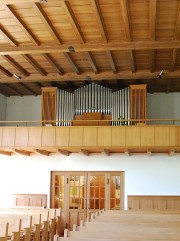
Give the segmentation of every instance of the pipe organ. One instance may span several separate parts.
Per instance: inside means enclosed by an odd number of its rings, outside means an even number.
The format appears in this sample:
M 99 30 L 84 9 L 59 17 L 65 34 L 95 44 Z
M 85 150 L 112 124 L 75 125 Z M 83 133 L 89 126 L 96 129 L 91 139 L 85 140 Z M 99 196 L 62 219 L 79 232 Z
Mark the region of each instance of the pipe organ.
M 75 115 L 82 115 L 88 112 L 99 112 L 103 115 L 112 115 L 112 120 L 128 120 L 130 116 L 129 88 L 125 88 L 121 90 L 114 92 L 109 88 L 93 83 L 82 87 L 74 91 L 74 94 L 57 88 L 56 99 L 56 118 L 57 122 L 56 125 L 63 126 L 70 126 L 73 119 Z M 111 124 L 116 125 L 120 125 L 129 124 L 129 122 L 121 122 L 115 121 Z M 47 110 L 48 113 L 50 110 L 46 104 L 46 108 L 43 108 L 43 111 Z M 41 106 L 44 106 L 43 102 Z M 48 116 L 45 113 L 44 116 Z

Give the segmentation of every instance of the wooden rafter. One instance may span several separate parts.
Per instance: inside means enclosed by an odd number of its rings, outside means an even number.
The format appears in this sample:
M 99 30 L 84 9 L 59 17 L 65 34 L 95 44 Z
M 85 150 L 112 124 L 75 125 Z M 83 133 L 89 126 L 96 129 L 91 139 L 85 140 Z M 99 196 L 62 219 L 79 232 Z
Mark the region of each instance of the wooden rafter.
M 5 84 L 8 88 L 12 90 L 17 94 L 21 96 L 24 96 L 20 91 L 15 88 L 10 84 L 9 83 L 5 83 Z
M 123 71 L 115 73 L 115 74 L 108 70 L 109 71 L 102 71 L 96 74 L 94 72 L 90 73 L 88 72 L 84 72 L 78 75 L 75 73 L 69 73 L 62 75 L 59 79 L 59 75 L 55 73 L 51 74 L 49 74 L 46 76 L 41 76 L 41 77 L 37 74 L 28 76 L 23 79 L 27 82 L 37 82 L 41 80 L 41 82 L 58 81 L 62 82 L 63 81 L 73 81 L 77 82 L 86 80 L 87 76 L 91 76 L 91 80 L 95 81 L 104 79 L 109 80 L 125 80 L 132 79 L 130 80 L 137 79 L 146 79 L 146 80 L 155 78 L 159 73 L 159 71 L 152 73 L 150 71 L 146 70 L 139 70 L 138 72 L 134 73 L 130 71 Z M 174 78 L 178 79 L 180 75 L 180 70 L 176 70 L 172 72 L 166 72 L 166 78 Z M 5 83 L 12 82 L 12 77 L 7 77 L 3 79 L 2 78 L 1 83 Z M 14 78 L 13 82 L 19 82 L 18 80 Z
M 91 0 L 91 3 L 93 7 L 96 18 L 98 22 L 101 34 L 104 41 L 104 42 L 108 42 L 108 36 L 104 21 L 103 22 L 103 17 L 97 0 Z
M 82 149 L 81 152 L 87 156 L 91 155 L 90 154 L 90 151 L 86 150 L 87 149 Z
M 7 31 L 0 25 L 0 33 L 7 41 L 8 42 L 9 42 L 11 46 L 18 46 L 17 42 L 15 41 L 13 37 L 11 37 Z
M 179 40 L 180 38 L 180 25 L 179 27 L 180 23 L 180 3 L 179 1 L 178 6 L 176 21 L 174 35 L 174 39 L 177 40 Z M 170 66 L 169 71 L 174 71 L 176 61 L 178 50 L 179 49 L 174 48 L 172 51 L 172 56 L 170 62 Z
M 61 75 L 63 74 L 63 72 L 60 67 L 56 64 L 52 57 L 49 56 L 51 55 L 44 53 L 46 54 L 42 54 L 44 57 L 49 63 L 50 65 L 51 63 L 51 65 L 56 71 L 58 73 Z
M 131 31 L 130 24 L 130 20 L 129 22 L 130 17 L 129 15 L 128 4 L 127 0 L 122 0 L 121 3 L 122 14 L 123 18 L 124 26 L 126 34 L 126 37 L 127 41 L 132 41 Z M 131 68 L 132 73 L 136 72 L 135 64 L 134 61 L 133 50 L 129 50 L 129 60 Z
M 86 55 L 87 58 L 92 68 L 95 73 L 98 73 L 98 70 L 94 59 L 91 52 L 87 52 Z
M 117 72 L 117 68 L 115 62 L 111 51 L 107 51 L 107 54 L 109 62 L 111 66 L 111 68 L 114 74 L 115 73 Z
M 11 97 L 10 96 L 9 94 L 6 94 L 8 93 L 0 89 L 0 93 L 5 96 L 7 97 Z
M 27 156 L 29 156 L 34 152 L 32 151 L 24 150 L 20 149 L 15 149 L 14 151 L 19 154 Z
M 20 27 L 23 31 L 35 45 L 39 45 L 39 43 L 35 36 L 32 33 L 25 24 L 16 13 L 15 13 L 10 5 L 5 5 L 6 10 L 8 11 L 10 15 Z
M 43 9 L 39 3 L 34 3 L 33 6 L 36 11 L 38 15 L 41 19 L 43 23 L 46 27 L 55 41 L 59 44 L 62 44 L 62 42 L 57 32 L 56 31 L 56 30 L 47 16 Z
M 32 94 L 35 96 L 37 96 L 37 93 L 36 93 L 24 83 L 23 82 L 19 82 L 19 84 L 27 90 Z
M 156 32 L 157 16 L 157 0 L 150 0 L 150 39 L 153 41 L 157 40 L 156 39 Z M 150 52 L 150 71 L 153 72 L 154 72 L 155 68 L 155 58 L 156 50 L 154 49 L 153 48 Z
M 77 43 L 73 44 L 74 49 L 78 52 L 97 51 L 115 51 L 122 50 L 120 51 L 129 50 L 147 50 L 158 49 L 156 50 L 180 48 L 180 41 L 176 40 L 172 40 L 174 41 L 131 41 L 133 42 L 128 41 L 120 42 L 120 41 L 105 43 L 89 43 L 79 44 Z M 65 44 L 59 46 L 55 44 L 49 43 L 48 45 L 34 46 L 20 46 L 16 47 L 8 46 L 0 46 L 0 56 L 7 55 L 12 55 L 29 54 L 33 54 L 54 53 L 62 53 L 67 52 L 69 45 Z
M 76 72 L 78 74 L 80 74 L 80 72 L 76 65 L 75 64 L 69 53 L 65 52 L 67 53 L 64 53 L 64 55 L 69 62 L 71 66 L 75 73 Z
M 25 70 L 13 59 L 9 56 L 5 56 L 7 55 L 1 57 L 4 59 L 10 64 L 17 70 L 22 74 L 25 76 L 29 76 L 29 73 Z
M 44 69 L 42 69 L 36 61 L 29 55 L 21 55 L 34 67 L 35 71 L 36 69 L 38 73 L 39 72 L 42 76 L 46 76 L 47 74 Z
M 82 32 L 80 27 L 76 19 L 72 10 L 68 1 L 63 1 L 62 0 L 61 5 L 63 8 L 70 21 L 74 31 L 76 34 L 76 35 L 82 44 L 83 43 L 85 42 L 85 39 Z
M 12 77 L 14 75 L 6 69 L 4 67 L 0 66 L 0 71 L 4 74 L 9 77 Z

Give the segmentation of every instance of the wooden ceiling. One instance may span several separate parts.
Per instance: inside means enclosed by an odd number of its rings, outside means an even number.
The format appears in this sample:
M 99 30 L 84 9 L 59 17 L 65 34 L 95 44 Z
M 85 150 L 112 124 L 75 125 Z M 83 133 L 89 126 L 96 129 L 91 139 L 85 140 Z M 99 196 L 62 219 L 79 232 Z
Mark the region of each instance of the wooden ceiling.
M 41 87 L 54 86 L 68 91 L 72 91 L 92 81 L 108 87 L 115 91 L 131 84 L 142 84 L 147 83 L 147 88 L 150 93 L 159 92 L 180 92 L 180 0 L 174 0 L 68 0 L 0 0 L 0 93 L 6 96 L 16 95 L 20 96 L 27 95 L 37 95 L 41 94 Z M 164 69 L 164 74 L 161 79 L 156 76 Z M 20 77 L 19 80 L 15 75 Z

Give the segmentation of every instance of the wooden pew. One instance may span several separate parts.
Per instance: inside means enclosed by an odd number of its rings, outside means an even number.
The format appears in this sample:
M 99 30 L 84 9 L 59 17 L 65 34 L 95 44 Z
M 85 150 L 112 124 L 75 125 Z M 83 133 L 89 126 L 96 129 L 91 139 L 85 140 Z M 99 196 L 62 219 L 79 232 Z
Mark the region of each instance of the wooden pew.
M 99 216 L 97 213 L 95 219 L 91 218 L 90 222 L 85 222 L 83 226 L 81 221 L 81 225 L 76 229 L 80 231 L 71 231 L 65 230 L 64 237 L 58 239 L 60 240 L 73 241 L 77 240 L 81 241 L 86 240 L 86 241 L 97 240 L 106 240 L 111 241 L 120 240 L 133 241 L 137 240 L 141 241 L 151 240 L 172 241 L 176 241 L 180 239 L 180 212 L 178 211 L 168 212 L 164 211 L 150 212 L 144 212 L 118 211 L 114 212 L 108 211 Z
M 56 210 L 57 209 L 36 209 L 38 208 L 32 209 L 28 207 L 29 208 L 22 208 L 4 209 L 0 209 L 0 223 L 9 223 L 8 237 L 11 237 L 15 238 L 14 233 L 12 229 L 16 226 L 17 229 L 18 223 L 17 225 L 18 220 L 21 220 L 21 223 L 25 223 L 24 222 L 27 218 L 28 217 L 26 216 L 31 217 L 31 221 L 28 227 L 23 226 L 19 229 L 21 229 L 20 236 L 24 236 L 24 241 L 28 241 L 32 239 L 32 237 L 34 241 L 40 241 L 41 239 L 44 241 L 53 241 L 54 236 L 57 232 L 58 235 L 61 232 L 60 227 L 61 220 L 60 219 L 60 209 Z M 17 236 L 16 234 L 16 238 L 17 240 Z M 5 236 L 3 238 L 7 239 L 5 237 Z

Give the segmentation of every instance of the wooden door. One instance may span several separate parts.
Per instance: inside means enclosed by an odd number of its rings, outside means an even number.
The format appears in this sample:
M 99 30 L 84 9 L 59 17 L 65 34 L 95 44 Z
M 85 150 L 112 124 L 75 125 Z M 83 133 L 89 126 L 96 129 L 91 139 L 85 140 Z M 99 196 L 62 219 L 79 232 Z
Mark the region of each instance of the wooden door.
M 85 220 L 87 217 L 90 218 L 91 214 L 99 210 L 104 209 L 124 209 L 124 172 L 52 172 L 51 177 L 51 207 L 56 208 L 61 208 L 62 212 L 62 225 L 63 229 L 68 228 L 72 229 L 74 223 L 75 224 L 79 225 L 81 220 Z

